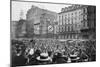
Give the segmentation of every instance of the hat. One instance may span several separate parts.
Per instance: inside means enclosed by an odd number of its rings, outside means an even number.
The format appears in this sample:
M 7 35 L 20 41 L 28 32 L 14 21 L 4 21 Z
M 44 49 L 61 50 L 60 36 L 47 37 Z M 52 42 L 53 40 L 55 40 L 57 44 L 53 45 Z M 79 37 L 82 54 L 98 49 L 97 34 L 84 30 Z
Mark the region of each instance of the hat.
M 51 59 L 48 55 L 48 53 L 41 53 L 40 56 L 37 57 L 37 60 L 42 61 L 49 61 Z

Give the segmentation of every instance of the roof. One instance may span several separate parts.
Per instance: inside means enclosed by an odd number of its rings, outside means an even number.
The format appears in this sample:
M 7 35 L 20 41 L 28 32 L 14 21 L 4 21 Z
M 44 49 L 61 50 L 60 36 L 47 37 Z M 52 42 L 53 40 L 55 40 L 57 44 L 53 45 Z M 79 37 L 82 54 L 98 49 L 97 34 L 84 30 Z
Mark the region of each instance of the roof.
M 73 8 L 72 10 L 71 6 L 67 8 L 69 8 L 69 10 L 65 11 L 63 11 L 57 14 L 59 14 L 69 12 L 74 11 L 85 7 L 89 7 L 87 5 L 83 5 L 77 8 Z M 63 8 L 66 9 L 66 8 L 67 7 Z M 70 10 L 70 8 L 71 8 L 71 9 Z

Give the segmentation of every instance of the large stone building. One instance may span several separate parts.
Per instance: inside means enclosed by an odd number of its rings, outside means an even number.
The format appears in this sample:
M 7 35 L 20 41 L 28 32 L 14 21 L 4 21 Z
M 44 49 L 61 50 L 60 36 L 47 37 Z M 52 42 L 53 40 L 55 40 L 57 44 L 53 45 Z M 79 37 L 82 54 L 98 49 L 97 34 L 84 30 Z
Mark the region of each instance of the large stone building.
M 27 11 L 26 18 L 26 19 L 28 23 L 27 24 L 27 29 L 28 27 L 27 32 L 29 32 L 30 37 L 31 36 L 38 35 L 44 37 L 46 37 L 49 36 L 44 34 L 52 33 L 53 35 L 54 31 L 54 28 L 53 23 L 54 25 L 56 18 L 57 20 L 57 13 L 44 9 L 38 8 L 40 7 L 33 6 Z M 51 29 L 50 27 L 51 25 Z M 30 34 L 30 32 L 31 32 L 31 33 Z
M 95 27 L 95 22 L 96 24 L 95 19 L 95 7 L 94 6 L 80 5 L 73 5 L 68 7 L 62 8 L 62 9 L 58 16 L 58 21 L 59 25 L 58 23 L 59 27 L 59 31 L 57 31 L 59 34 L 59 38 L 64 39 L 75 39 L 82 38 L 81 33 L 83 29 L 86 30 L 84 29 L 89 29 L 91 27 Z
M 10 26 L 11 24 L 11 39 L 15 39 L 16 37 L 16 25 L 18 21 L 11 21 Z
M 18 20 L 20 21 L 11 21 L 11 39 L 22 38 L 22 37 L 26 37 L 27 32 L 26 31 L 26 20 L 22 19 Z
M 26 37 L 27 32 L 26 31 L 26 25 L 27 21 L 23 19 L 20 19 L 16 24 L 16 28 L 15 35 L 16 33 L 16 38 L 21 38 Z
M 96 39 L 96 6 L 87 6 L 86 9 L 87 10 L 86 13 L 85 13 L 82 15 L 87 17 L 82 20 L 84 20 L 83 22 L 84 24 L 85 25 L 84 21 L 85 21 L 87 22 L 87 24 L 88 28 L 86 28 L 88 29 L 84 28 L 84 26 L 81 28 L 81 35 L 83 38 Z

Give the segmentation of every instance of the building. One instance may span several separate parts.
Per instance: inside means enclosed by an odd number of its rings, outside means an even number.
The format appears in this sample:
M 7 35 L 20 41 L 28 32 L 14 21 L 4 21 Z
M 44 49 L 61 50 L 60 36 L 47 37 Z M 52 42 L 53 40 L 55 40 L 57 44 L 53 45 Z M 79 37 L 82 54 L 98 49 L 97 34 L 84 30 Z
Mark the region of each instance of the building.
M 86 7 L 86 12 L 82 15 L 86 17 L 83 20 L 87 22 L 88 29 L 85 29 L 83 25 L 83 28 L 81 28 L 81 33 L 83 38 L 96 39 L 96 6 L 88 6 Z M 83 23 L 84 23 L 84 22 Z M 84 25 L 85 25 L 85 24 Z
M 40 34 L 40 23 L 36 23 L 35 25 L 34 23 L 34 33 L 36 34 Z
M 45 35 L 46 33 L 46 37 L 54 37 L 51 35 L 54 35 L 55 29 L 54 29 L 56 21 L 55 23 L 55 16 L 54 16 L 50 14 L 45 13 L 43 14 L 42 14 L 40 22 L 42 23 L 40 23 L 40 27 L 41 31 L 40 29 L 41 34 Z
M 26 23 L 27 21 L 23 19 L 20 19 L 16 24 L 16 31 L 15 35 L 16 33 L 16 38 L 19 38 L 26 37 L 27 32 L 26 31 Z
M 49 33 L 54 33 L 54 30 L 50 31 L 49 30 L 48 27 L 50 27 L 50 24 L 52 27 L 55 27 L 53 26 L 54 20 L 56 20 L 57 19 L 57 13 L 45 9 L 42 9 L 36 6 L 33 6 L 27 11 L 26 17 L 27 21 L 29 22 L 27 23 L 27 30 L 29 32 L 29 35 L 32 35 L 30 37 L 35 35 L 38 35 L 42 37 L 47 37 L 48 35 L 45 35 Z M 38 29 L 38 33 L 36 33 L 37 31 L 36 29 Z M 39 26 L 36 28 L 36 26 Z M 31 29 L 33 29 L 31 30 Z M 51 29 L 51 28 L 50 29 Z M 53 29 L 53 28 L 52 28 Z M 29 30 L 29 31 L 28 30 Z
M 11 39 L 15 39 L 16 37 L 16 25 L 18 21 L 11 21 Z
M 95 24 L 95 18 L 94 20 L 95 16 L 95 12 L 94 14 L 95 9 L 92 10 L 93 7 L 94 9 L 94 6 L 80 5 L 73 5 L 68 7 L 62 8 L 62 9 L 58 16 L 58 20 L 57 18 L 58 22 L 59 28 L 58 34 L 59 32 L 59 38 L 64 39 L 77 39 L 82 38 L 81 31 L 83 34 L 82 30 L 84 29 L 88 29 L 92 26 L 92 27 L 96 27 L 92 25 L 94 24 Z

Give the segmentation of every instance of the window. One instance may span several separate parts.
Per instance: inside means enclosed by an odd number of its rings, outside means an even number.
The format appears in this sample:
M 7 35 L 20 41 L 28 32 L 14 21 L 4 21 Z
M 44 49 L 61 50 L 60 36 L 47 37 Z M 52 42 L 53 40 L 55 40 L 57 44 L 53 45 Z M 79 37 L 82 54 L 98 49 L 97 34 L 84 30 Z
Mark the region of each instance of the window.
M 65 26 L 63 26 L 63 32 L 65 32 Z
M 80 15 L 79 18 L 79 22 L 81 18 L 81 17 Z
M 71 28 L 71 31 L 73 31 L 73 25 Z
M 59 21 L 60 23 L 60 19 L 61 19 L 59 15 Z
M 79 16 L 81 13 L 81 11 L 79 11 Z
M 85 27 L 87 27 L 87 22 L 84 22 Z M 92 25 L 93 25 L 93 24 L 92 23 Z
M 59 39 L 61 39 L 61 36 L 59 36 Z
M 73 18 L 71 19 L 72 21 L 72 25 L 73 23 Z
M 69 27 L 69 32 L 70 30 L 70 25 Z
M 70 14 L 68 14 L 68 18 L 70 18 Z
M 65 16 L 65 23 L 66 25 L 67 18 Z
M 75 12 L 76 17 L 77 16 L 77 12 Z
M 67 17 L 67 14 L 64 16 Z
M 83 19 L 83 15 L 80 16 L 80 21 L 84 20 Z
M 66 23 L 66 18 L 65 15 L 63 20 L 64 26 Z
M 65 35 L 65 39 L 67 39 L 67 35 Z
M 70 22 L 70 18 L 68 18 L 68 25 Z
M 66 26 L 66 31 L 68 31 L 68 26 Z
M 59 33 L 60 31 L 60 25 L 59 27 Z
M 72 31 L 72 26 L 70 26 L 70 31 Z
M 77 17 L 75 17 L 75 22 L 77 19 Z
M 76 21 L 75 18 L 77 17 L 74 17 L 73 19 L 73 23 L 74 25 Z
M 69 30 L 69 25 L 68 27 L 68 32 Z
M 72 12 L 71 17 L 73 17 L 73 13 Z
M 87 8 L 85 8 L 83 9 L 84 13 L 87 13 Z
M 62 16 L 62 25 L 63 23 L 63 14 Z
M 75 39 L 77 39 L 77 35 L 75 35 Z
M 70 39 L 70 35 L 69 34 L 68 39 Z
M 87 20 L 87 15 L 84 15 L 84 20 Z

